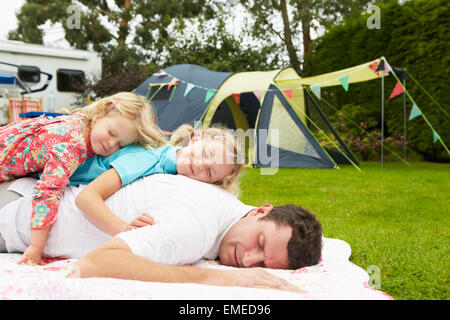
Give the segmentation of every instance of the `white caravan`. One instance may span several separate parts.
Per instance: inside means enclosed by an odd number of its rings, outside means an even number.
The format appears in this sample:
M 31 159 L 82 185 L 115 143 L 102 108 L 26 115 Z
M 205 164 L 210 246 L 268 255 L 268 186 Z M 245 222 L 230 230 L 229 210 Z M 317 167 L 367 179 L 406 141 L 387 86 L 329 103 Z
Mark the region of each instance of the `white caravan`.
M 74 90 L 73 84 L 83 78 L 90 79 L 101 77 L 102 62 L 98 52 L 74 49 L 68 49 L 49 47 L 41 45 L 29 44 L 17 41 L 8 41 L 0 40 L 0 73 L 6 80 L 8 76 L 16 75 L 16 80 L 19 85 L 1 85 L 3 89 L 10 87 L 10 91 L 14 86 L 16 92 L 24 92 L 23 87 L 28 87 L 32 93 L 27 93 L 23 96 L 38 99 L 42 98 L 43 106 L 44 111 L 54 111 L 63 108 L 71 109 L 75 107 L 76 99 L 76 93 Z M 45 88 L 43 91 L 33 92 L 33 90 Z M 48 81 L 48 74 L 52 79 Z M 49 86 L 45 87 L 47 81 Z

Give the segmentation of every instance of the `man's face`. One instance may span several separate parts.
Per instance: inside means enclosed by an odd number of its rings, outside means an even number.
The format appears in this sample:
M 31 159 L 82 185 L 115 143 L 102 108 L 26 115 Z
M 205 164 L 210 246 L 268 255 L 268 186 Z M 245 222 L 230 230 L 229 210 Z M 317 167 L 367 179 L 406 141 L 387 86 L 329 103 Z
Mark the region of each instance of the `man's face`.
M 260 220 L 258 219 L 271 211 L 273 207 L 270 205 L 265 205 L 249 212 L 247 215 L 232 226 L 224 237 L 220 245 L 219 252 L 221 264 L 238 267 L 262 267 L 276 269 L 286 269 L 288 266 L 288 258 L 287 245 L 292 235 L 292 228 L 289 226 L 277 226 L 274 221 Z

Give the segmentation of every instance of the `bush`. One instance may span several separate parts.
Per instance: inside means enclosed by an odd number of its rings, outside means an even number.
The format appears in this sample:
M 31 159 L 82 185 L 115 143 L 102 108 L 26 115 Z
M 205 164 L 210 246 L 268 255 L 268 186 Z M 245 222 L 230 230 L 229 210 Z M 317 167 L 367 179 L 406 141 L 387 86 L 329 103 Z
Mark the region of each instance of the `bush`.
M 360 161 L 379 161 L 381 154 L 381 130 L 377 128 L 378 122 L 375 115 L 371 115 L 368 109 L 358 105 L 349 104 L 342 107 L 341 111 L 329 116 L 329 121 L 340 137 L 356 158 Z M 389 135 L 385 135 L 383 143 L 384 147 L 384 161 L 396 160 L 403 155 L 404 137 L 398 130 Z M 320 138 L 321 145 L 329 149 L 333 149 L 332 143 L 328 140 Z M 397 158 L 393 153 L 397 154 Z
M 123 71 L 119 75 L 107 74 L 102 76 L 102 78 L 91 81 L 87 81 L 78 85 L 77 88 L 79 92 L 77 99 L 77 104 L 81 106 L 85 104 L 88 99 L 96 100 L 119 92 L 126 91 L 131 92 L 138 86 L 148 78 L 148 75 L 140 71 Z

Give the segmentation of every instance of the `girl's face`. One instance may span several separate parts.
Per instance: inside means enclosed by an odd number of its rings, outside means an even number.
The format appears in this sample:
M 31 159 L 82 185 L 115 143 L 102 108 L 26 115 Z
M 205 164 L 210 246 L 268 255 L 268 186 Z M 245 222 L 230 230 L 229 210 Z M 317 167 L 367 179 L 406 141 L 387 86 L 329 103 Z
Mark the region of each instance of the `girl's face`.
M 102 156 L 108 156 L 120 149 L 135 142 L 137 140 L 138 134 L 132 121 L 123 117 L 117 113 L 113 113 L 102 118 L 94 120 L 94 123 L 92 127 L 90 138 L 91 146 L 94 152 Z
M 210 140 L 198 139 L 190 142 L 189 145 L 179 150 L 177 154 L 177 172 L 190 178 L 209 183 L 221 182 L 233 172 L 233 163 L 227 163 L 226 151 L 224 143 L 222 140 Z

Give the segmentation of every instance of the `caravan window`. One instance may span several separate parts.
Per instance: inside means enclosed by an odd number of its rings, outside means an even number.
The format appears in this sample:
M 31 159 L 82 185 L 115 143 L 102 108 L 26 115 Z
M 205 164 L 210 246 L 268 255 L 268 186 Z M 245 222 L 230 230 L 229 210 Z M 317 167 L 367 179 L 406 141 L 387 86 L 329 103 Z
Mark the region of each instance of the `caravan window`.
M 66 69 L 57 69 L 57 90 L 64 92 L 76 92 L 80 90 L 76 87 L 80 84 L 83 83 L 85 79 L 85 75 L 84 71 L 80 70 Z

